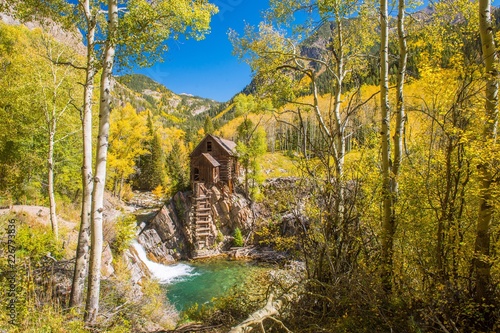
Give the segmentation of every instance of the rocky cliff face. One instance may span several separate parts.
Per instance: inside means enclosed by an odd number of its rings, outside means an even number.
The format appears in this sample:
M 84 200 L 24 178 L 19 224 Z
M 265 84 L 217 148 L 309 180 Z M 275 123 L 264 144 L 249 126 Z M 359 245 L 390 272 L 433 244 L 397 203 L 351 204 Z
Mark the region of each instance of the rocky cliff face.
M 65 28 L 49 19 L 46 19 L 43 24 L 39 22 L 35 21 L 31 21 L 22 23 L 24 25 L 29 29 L 32 30 L 36 28 L 43 28 L 48 33 L 56 40 L 61 43 L 69 46 L 73 48 L 78 54 L 82 55 L 86 55 L 86 48 L 82 41 L 83 41 L 83 37 L 81 33 L 78 29 L 74 28 L 70 30 L 65 29 Z M 20 25 L 21 22 L 12 15 L 7 13 L 0 13 L 0 20 L 9 25 Z
M 231 234 L 235 228 L 239 228 L 245 231 L 251 228 L 254 217 L 250 206 L 250 202 L 243 196 L 235 193 L 230 193 L 229 188 L 226 186 L 220 187 L 214 186 L 210 189 L 211 193 L 210 202 L 212 206 L 212 214 L 215 221 L 220 225 L 219 228 L 223 235 L 227 235 Z
M 194 199 L 191 192 L 178 192 L 171 200 L 165 204 L 151 220 L 140 225 L 139 230 L 138 240 L 153 261 L 167 264 L 179 259 L 185 259 L 202 256 L 218 255 L 226 245 L 230 243 L 236 226 L 242 230 L 250 230 L 253 220 L 253 215 L 249 201 L 239 194 L 231 193 L 227 186 L 219 185 L 210 188 L 209 203 L 212 223 L 210 232 L 215 240 L 213 245 L 201 253 L 196 247 L 196 234 L 194 214 Z
M 164 205 L 150 221 L 141 223 L 137 240 L 144 248 L 151 260 L 157 262 L 165 264 L 172 263 L 179 259 L 188 259 L 190 251 L 188 244 L 189 234 L 185 222 L 188 218 L 187 214 L 191 205 L 190 200 L 186 193 L 179 192 L 168 202 Z

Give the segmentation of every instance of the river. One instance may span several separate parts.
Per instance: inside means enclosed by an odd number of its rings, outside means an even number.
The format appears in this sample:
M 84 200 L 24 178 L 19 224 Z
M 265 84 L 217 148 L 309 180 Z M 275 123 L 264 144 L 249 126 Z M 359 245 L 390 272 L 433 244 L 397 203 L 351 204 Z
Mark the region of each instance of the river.
M 237 286 L 246 282 L 248 277 L 259 271 L 268 270 L 269 268 L 259 266 L 252 262 L 242 261 L 233 261 L 221 259 L 171 265 L 164 265 L 153 262 L 146 258 L 146 253 L 140 244 L 134 243 L 133 245 L 137 251 L 140 257 L 149 269 L 154 277 L 165 287 L 168 299 L 179 311 L 183 311 L 196 303 L 200 305 L 208 303 L 214 298 L 223 296 L 229 292 L 233 286 Z

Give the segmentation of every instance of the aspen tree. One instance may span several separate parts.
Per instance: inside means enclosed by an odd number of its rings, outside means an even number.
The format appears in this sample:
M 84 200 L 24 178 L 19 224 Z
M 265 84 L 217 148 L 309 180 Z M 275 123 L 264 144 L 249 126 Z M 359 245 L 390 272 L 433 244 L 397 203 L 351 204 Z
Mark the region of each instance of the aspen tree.
M 74 271 L 69 305 L 72 307 L 82 305 L 86 274 L 88 269 L 90 238 L 91 198 L 93 188 L 92 165 L 92 102 L 94 90 L 94 79 L 98 69 L 95 52 L 95 38 L 97 23 L 96 12 L 91 6 L 90 0 L 80 0 L 77 5 L 84 17 L 83 21 L 86 32 L 86 76 L 84 86 L 84 101 L 81 109 L 82 135 L 82 140 L 83 150 L 81 176 L 82 178 L 82 197 L 81 216 Z
M 34 58 L 38 62 L 46 62 L 48 67 L 39 68 L 35 70 L 39 88 L 42 94 L 41 107 L 45 122 L 48 148 L 47 153 L 47 184 L 49 200 L 49 214 L 52 231 L 56 240 L 59 238 L 59 231 L 56 208 L 55 191 L 55 178 L 54 176 L 55 164 L 54 156 L 58 123 L 71 106 L 72 98 L 68 92 L 71 72 L 71 68 L 66 66 L 62 68 L 56 64 L 64 59 L 68 56 L 67 49 L 61 45 L 56 45 L 49 36 L 42 32 L 40 47 L 44 50 L 40 58 Z
M 380 0 L 380 91 L 381 117 L 382 121 L 381 126 L 381 134 L 382 186 L 383 207 L 382 230 L 382 252 L 381 275 L 383 287 L 386 293 L 391 293 L 392 287 L 393 244 L 393 239 L 395 231 L 395 222 L 393 212 L 394 199 L 391 187 L 391 174 L 390 113 L 390 109 L 388 97 L 389 81 L 388 75 L 389 63 L 389 59 L 388 54 L 389 50 L 388 27 L 388 4 L 387 0 Z
M 95 324 L 99 310 L 100 272 L 103 241 L 103 230 L 104 194 L 106 179 L 106 174 L 111 105 L 111 82 L 115 58 L 128 57 L 142 65 L 150 64 L 161 57 L 162 45 L 164 40 L 186 32 L 190 28 L 188 35 L 200 40 L 208 31 L 211 15 L 217 11 L 216 7 L 205 1 L 195 1 L 187 0 L 174 2 L 166 1 L 151 2 L 144 0 L 137 0 L 128 2 L 127 7 L 120 10 L 125 12 L 124 17 L 119 16 L 118 0 L 107 0 L 107 21 L 105 46 L 101 62 L 102 70 L 100 86 L 99 113 L 99 125 L 95 167 L 93 178 L 94 185 L 92 195 L 91 222 L 91 243 L 87 298 L 85 310 L 85 322 L 90 325 Z M 117 55 L 118 46 L 125 53 Z
M 478 168 L 481 179 L 480 186 L 480 202 L 476 233 L 474 267 L 476 276 L 475 293 L 476 302 L 482 303 L 489 300 L 492 294 L 490 253 L 490 226 L 493 219 L 492 188 L 493 178 L 492 171 L 493 165 L 489 165 L 490 161 L 479 165 Z M 496 48 L 494 38 L 494 30 L 492 26 L 491 9 L 491 0 L 479 0 L 479 29 L 481 40 L 483 61 L 485 66 L 486 85 L 485 90 L 485 122 L 483 130 L 483 135 L 485 143 L 489 145 L 496 145 L 498 122 L 498 76 Z

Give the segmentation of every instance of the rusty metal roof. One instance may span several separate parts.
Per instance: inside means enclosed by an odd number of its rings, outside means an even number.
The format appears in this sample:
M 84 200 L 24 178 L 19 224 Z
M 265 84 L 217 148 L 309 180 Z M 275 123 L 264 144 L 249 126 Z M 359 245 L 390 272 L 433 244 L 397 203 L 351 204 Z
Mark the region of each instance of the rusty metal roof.
M 231 155 L 235 155 L 236 153 L 236 143 L 232 141 L 218 137 L 214 135 L 209 134 L 209 136 L 219 143 L 219 145 Z
M 207 153 L 202 153 L 202 156 L 206 158 L 212 165 L 213 167 L 217 167 L 220 166 L 220 163 L 216 160 L 211 155 Z
M 198 151 L 197 155 L 202 152 L 198 150 L 202 150 L 203 151 L 206 149 L 201 148 L 204 143 L 209 139 L 219 146 L 230 156 L 237 156 L 236 147 L 236 143 L 232 141 L 218 137 L 214 135 L 210 134 L 208 134 L 195 148 L 192 152 L 191 151 L 190 157 L 194 157 L 196 156 L 194 154 Z

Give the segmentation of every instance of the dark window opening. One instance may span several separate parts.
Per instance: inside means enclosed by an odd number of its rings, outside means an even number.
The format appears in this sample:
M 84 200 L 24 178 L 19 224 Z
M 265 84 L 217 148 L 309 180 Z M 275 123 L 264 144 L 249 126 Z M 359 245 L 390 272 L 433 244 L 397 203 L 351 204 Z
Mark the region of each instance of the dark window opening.
M 194 181 L 199 181 L 199 170 L 200 169 L 196 168 L 194 170 Z
M 208 152 L 212 151 L 212 142 L 211 141 L 207 141 L 207 151 L 210 151 Z

